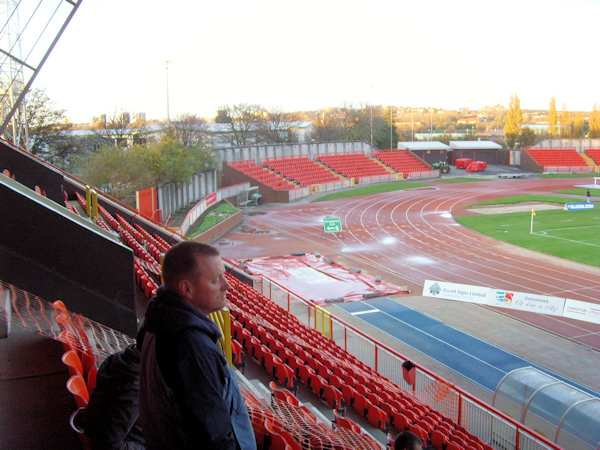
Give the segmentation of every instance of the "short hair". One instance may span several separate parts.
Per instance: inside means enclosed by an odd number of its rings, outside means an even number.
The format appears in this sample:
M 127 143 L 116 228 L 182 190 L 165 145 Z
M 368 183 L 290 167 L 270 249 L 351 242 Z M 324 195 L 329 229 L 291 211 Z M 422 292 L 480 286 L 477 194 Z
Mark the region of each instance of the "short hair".
M 220 256 L 219 251 L 214 247 L 208 244 L 196 241 L 189 240 L 178 243 L 170 248 L 163 257 L 162 262 L 162 276 L 163 284 L 170 290 L 176 290 L 176 286 L 181 279 L 187 279 L 193 276 L 199 276 L 199 267 L 197 258 L 205 256 Z
M 394 450 L 414 450 L 415 445 L 422 447 L 423 441 L 420 437 L 413 433 L 409 431 L 404 431 L 399 433 L 395 440 L 394 446 Z

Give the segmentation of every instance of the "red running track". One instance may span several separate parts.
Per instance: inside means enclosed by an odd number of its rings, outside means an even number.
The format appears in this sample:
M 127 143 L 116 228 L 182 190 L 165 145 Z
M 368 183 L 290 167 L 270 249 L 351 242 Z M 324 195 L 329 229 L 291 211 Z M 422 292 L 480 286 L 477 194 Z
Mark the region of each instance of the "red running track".
M 452 217 L 466 214 L 464 206 L 492 198 L 530 193 L 548 194 L 558 189 L 570 189 L 583 179 L 534 179 L 530 180 L 496 180 L 457 184 L 437 182 L 430 187 L 309 204 L 283 206 L 249 218 L 245 224 L 263 231 L 276 230 L 276 234 L 228 233 L 224 239 L 239 245 L 221 246 L 221 253 L 228 258 L 244 258 L 302 251 L 318 252 L 343 264 L 363 268 L 373 274 L 392 276 L 419 294 L 426 279 L 486 286 L 495 288 L 562 297 L 597 303 L 600 286 L 600 269 L 539 254 L 488 238 L 459 225 Z M 552 333 L 600 350 L 600 325 L 564 318 L 496 308 L 497 313 L 506 314 Z M 341 217 L 344 228 L 343 236 L 323 235 L 322 222 L 325 216 Z

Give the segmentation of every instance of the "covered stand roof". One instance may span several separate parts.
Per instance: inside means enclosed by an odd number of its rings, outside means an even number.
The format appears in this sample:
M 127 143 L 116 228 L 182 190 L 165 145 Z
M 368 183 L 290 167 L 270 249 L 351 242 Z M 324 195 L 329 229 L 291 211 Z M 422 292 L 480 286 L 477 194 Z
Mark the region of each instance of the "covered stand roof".
M 411 141 L 407 142 L 398 142 L 398 149 L 415 151 L 432 150 L 443 150 L 447 151 L 451 149 L 449 146 L 441 142 L 437 141 Z
M 492 141 L 451 141 L 449 142 L 451 150 L 498 150 L 502 149 L 502 146 Z

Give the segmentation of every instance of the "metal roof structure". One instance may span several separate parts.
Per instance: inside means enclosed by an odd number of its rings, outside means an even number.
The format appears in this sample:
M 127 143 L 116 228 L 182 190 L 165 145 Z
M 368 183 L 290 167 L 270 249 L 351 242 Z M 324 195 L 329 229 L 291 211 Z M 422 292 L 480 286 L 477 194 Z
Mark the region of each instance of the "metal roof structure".
M 441 142 L 437 141 L 411 141 L 407 142 L 398 142 L 398 149 L 404 149 L 413 151 L 434 150 L 450 150 L 449 146 Z
M 451 141 L 449 142 L 451 150 L 498 150 L 502 149 L 502 146 L 492 141 Z

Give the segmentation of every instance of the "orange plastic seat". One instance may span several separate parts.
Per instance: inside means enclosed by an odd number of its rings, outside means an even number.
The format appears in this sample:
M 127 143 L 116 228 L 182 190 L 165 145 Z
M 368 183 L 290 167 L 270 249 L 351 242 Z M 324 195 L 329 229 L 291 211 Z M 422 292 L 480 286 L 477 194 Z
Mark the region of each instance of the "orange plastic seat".
M 76 351 L 69 349 L 62 355 L 61 360 L 68 368 L 70 376 L 76 375 L 83 376 L 83 370 L 82 363 Z
M 67 381 L 66 385 L 67 389 L 74 397 L 75 404 L 80 408 L 86 407 L 89 401 L 89 392 L 85 380 L 79 375 L 72 375 Z

